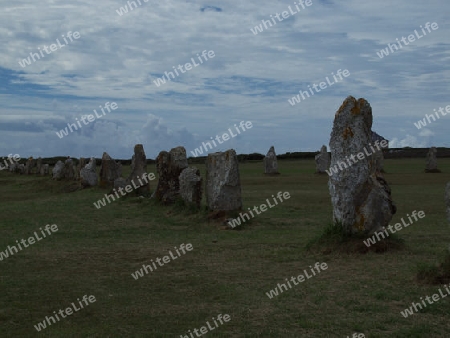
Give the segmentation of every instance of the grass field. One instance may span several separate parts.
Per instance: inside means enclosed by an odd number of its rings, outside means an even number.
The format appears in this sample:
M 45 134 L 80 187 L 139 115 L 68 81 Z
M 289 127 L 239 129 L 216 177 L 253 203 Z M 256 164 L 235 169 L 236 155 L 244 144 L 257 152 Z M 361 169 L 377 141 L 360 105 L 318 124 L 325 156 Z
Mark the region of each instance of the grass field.
M 240 164 L 244 208 L 260 205 L 280 191 L 289 191 L 291 198 L 256 217 L 239 231 L 224 230 L 217 222 L 208 219 L 206 210 L 195 213 L 179 206 L 165 207 L 155 205 L 153 201 L 130 196 L 122 198 L 98 210 L 92 205 L 108 191 L 98 188 L 67 192 L 67 182 L 56 182 L 47 177 L 17 175 L 0 171 L 0 252 L 48 224 L 57 224 L 58 231 L 0 262 L 0 337 L 182 337 L 205 325 L 220 314 L 230 316 L 232 320 L 205 334 L 209 337 L 346 337 L 358 332 L 368 337 L 448 337 L 450 330 L 450 297 L 442 299 L 406 319 L 399 313 L 421 298 L 436 293 L 440 285 L 420 285 L 416 279 L 419 264 L 436 264 L 450 244 L 450 227 L 445 215 L 444 186 L 450 179 L 450 159 L 439 159 L 440 174 L 424 174 L 425 159 L 385 160 L 385 177 L 390 185 L 397 212 L 391 224 L 415 210 L 423 210 L 427 216 L 398 233 L 407 246 L 404 250 L 379 254 L 350 254 L 310 252 L 305 247 L 330 224 L 332 211 L 326 176 L 314 176 L 314 160 L 279 161 L 280 177 L 264 177 L 262 162 Z M 317 262 L 327 262 L 328 269 L 272 299 L 265 294 L 292 276 L 297 276 Z M 86 294 L 95 296 L 95 302 L 39 332 L 33 327 L 57 310 L 66 308 Z M 152 260 L 165 256 L 183 243 L 192 243 L 193 250 L 136 280 L 130 275 Z M 148 172 L 155 172 L 155 166 L 148 166 Z

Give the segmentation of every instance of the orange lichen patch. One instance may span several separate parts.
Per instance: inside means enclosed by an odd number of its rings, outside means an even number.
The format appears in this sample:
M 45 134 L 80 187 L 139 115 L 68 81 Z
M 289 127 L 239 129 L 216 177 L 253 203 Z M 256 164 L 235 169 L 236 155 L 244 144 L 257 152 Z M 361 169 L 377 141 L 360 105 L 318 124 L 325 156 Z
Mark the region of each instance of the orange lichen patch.
M 350 127 L 346 127 L 346 128 L 343 133 L 343 137 L 345 141 L 348 137 L 353 137 L 354 135 L 354 134 L 351 128 Z

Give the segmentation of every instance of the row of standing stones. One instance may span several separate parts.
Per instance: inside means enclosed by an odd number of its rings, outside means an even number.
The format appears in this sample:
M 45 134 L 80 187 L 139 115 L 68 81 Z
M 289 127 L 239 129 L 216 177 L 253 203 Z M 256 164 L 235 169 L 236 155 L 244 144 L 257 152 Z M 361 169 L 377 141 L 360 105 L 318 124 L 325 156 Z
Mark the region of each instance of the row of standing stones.
M 353 233 L 365 232 L 374 233 L 387 227 L 396 211 L 396 207 L 391 197 L 391 189 L 382 174 L 383 160 L 382 151 L 377 151 L 346 168 L 335 172 L 329 178 L 328 184 L 333 210 L 333 222 L 340 225 L 348 232 Z M 318 173 L 323 173 L 327 169 L 345 161 L 351 156 L 360 152 L 374 141 L 371 128 L 373 119 L 371 106 L 365 99 L 348 96 L 336 113 L 330 139 L 330 155 L 324 145 L 316 158 L 316 168 Z M 134 148 L 131 167 L 131 174 L 126 178 L 122 178 L 122 165 L 114 160 L 105 152 L 102 157 L 102 163 L 99 176 L 97 173 L 95 157 L 88 162 L 83 157 L 76 168 L 71 160 L 58 161 L 52 171 L 53 179 L 76 179 L 84 187 L 99 185 L 103 187 L 110 186 L 117 190 L 139 180 L 137 194 L 144 195 L 150 192 L 149 181 L 142 185 L 142 180 L 147 172 L 146 157 L 143 146 L 137 143 Z M 165 204 L 172 204 L 179 196 L 187 203 L 199 207 L 202 199 L 202 178 L 197 168 L 188 166 L 185 148 L 180 146 L 167 151 L 161 151 L 156 159 L 156 166 L 158 177 L 158 183 L 151 197 Z M 206 178 L 205 187 L 206 203 L 210 211 L 242 211 L 242 199 L 238 160 L 235 150 L 230 150 L 208 154 L 206 161 Z M 273 145 L 264 159 L 265 175 L 278 175 L 277 159 Z M 437 172 L 436 148 L 432 147 L 427 156 L 427 172 Z M 38 159 L 36 163 L 38 173 L 43 175 L 48 174 L 49 166 Z M 447 206 L 448 217 L 450 222 L 450 182 L 446 188 L 445 198 Z M 33 160 L 28 160 L 22 171 L 29 173 L 33 167 Z M 19 171 L 16 167 L 10 171 Z

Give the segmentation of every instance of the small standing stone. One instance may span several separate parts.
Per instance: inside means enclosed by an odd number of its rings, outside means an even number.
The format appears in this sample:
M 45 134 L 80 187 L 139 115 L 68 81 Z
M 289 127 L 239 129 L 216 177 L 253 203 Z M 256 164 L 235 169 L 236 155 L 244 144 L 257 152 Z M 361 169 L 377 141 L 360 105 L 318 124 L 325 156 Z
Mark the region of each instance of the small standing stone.
M 273 146 L 272 145 L 265 157 L 264 160 L 265 174 L 270 175 L 277 175 L 279 174 L 276 154 Z
M 81 184 L 83 187 L 96 186 L 98 183 L 98 176 L 96 170 L 96 159 L 93 157 L 91 157 L 89 162 L 80 172 L 80 178 Z
M 36 164 L 37 168 L 36 170 L 36 174 L 40 174 L 42 165 L 42 159 L 40 156 L 37 160 Z
M 145 179 L 147 172 L 146 155 L 142 144 L 136 144 L 134 148 L 134 155 L 132 156 L 131 173 L 126 181 L 126 185 L 132 185 L 135 189 L 136 193 L 139 195 L 144 195 L 149 192 L 150 188 L 150 184 Z
M 180 187 L 179 176 L 184 169 L 188 167 L 185 148 L 180 146 L 172 149 L 169 152 L 161 151 L 156 159 L 156 166 L 159 177 L 157 187 L 154 194 L 154 197 L 165 204 L 169 204 L 174 202 L 180 193 Z
M 242 210 L 242 202 L 240 176 L 239 172 L 238 161 L 235 150 L 231 149 L 224 152 L 209 153 L 206 162 L 206 201 L 209 209 L 216 211 L 223 211 Z
M 114 180 L 122 176 L 122 164 L 113 160 L 110 155 L 104 152 L 102 158 L 102 162 L 100 172 L 100 186 L 114 186 Z
M 426 166 L 425 172 L 428 173 L 439 173 L 440 171 L 437 166 L 437 151 L 436 147 L 431 147 L 427 153 Z
M 200 175 L 200 171 L 195 167 L 184 168 L 179 177 L 180 187 L 180 195 L 184 201 L 188 204 L 194 205 L 198 208 L 200 208 L 201 201 L 202 197 L 202 179 Z
M 59 160 L 55 165 L 52 171 L 52 175 L 53 179 L 59 180 L 60 179 L 64 176 L 61 175 L 63 174 L 64 164 L 63 162 Z
M 43 175 L 44 176 L 49 174 L 49 164 L 44 164 L 41 166 L 40 175 Z
M 326 174 L 326 170 L 328 170 L 330 166 L 330 155 L 327 150 L 327 148 L 324 144 L 321 148 L 320 153 L 315 156 L 316 169 L 316 173 L 319 174 Z

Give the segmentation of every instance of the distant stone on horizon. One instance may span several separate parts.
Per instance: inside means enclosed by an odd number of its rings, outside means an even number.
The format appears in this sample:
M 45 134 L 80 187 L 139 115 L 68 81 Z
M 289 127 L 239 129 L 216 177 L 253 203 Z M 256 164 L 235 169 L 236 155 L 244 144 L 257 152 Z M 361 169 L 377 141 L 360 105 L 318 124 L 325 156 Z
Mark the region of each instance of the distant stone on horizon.
M 330 156 L 325 145 L 324 144 L 321 148 L 320 153 L 315 156 L 316 169 L 316 173 L 319 174 L 326 174 L 326 170 L 328 170 L 330 166 L 330 160 L 331 162 Z
M 274 146 L 271 146 L 271 147 L 264 158 L 264 162 L 265 174 L 268 175 L 277 175 L 279 174 L 276 154 L 274 148 Z
M 352 233 L 368 232 L 373 233 L 381 230 L 388 226 L 393 216 L 396 212 L 396 208 L 391 198 L 391 190 L 381 174 L 376 169 L 373 156 L 366 156 L 349 166 L 347 159 L 361 152 L 365 149 L 369 150 L 372 142 L 372 109 L 369 103 L 363 98 L 356 100 L 353 96 L 348 96 L 336 113 L 330 140 L 331 160 L 330 167 L 341 169 L 329 176 L 328 184 L 333 208 L 333 220 L 336 225 L 342 225 L 345 231 Z

